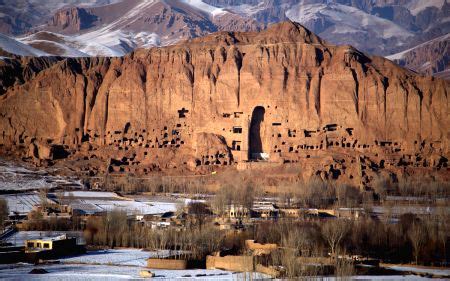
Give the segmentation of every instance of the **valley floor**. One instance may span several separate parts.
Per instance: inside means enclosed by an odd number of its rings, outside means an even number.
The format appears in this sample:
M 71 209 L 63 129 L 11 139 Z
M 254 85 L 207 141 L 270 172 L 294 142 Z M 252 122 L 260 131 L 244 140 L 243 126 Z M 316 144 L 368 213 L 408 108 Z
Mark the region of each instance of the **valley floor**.
M 268 278 L 268 276 L 258 273 L 241 273 L 219 270 L 194 269 L 188 270 L 162 270 L 146 268 L 146 259 L 152 256 L 161 256 L 165 253 L 150 252 L 136 249 L 118 249 L 116 250 L 109 250 L 91 251 L 84 255 L 73 257 L 60 259 L 60 263 L 52 264 L 35 265 L 23 263 L 0 265 L 0 279 L 13 280 L 103 280 L 132 279 L 140 279 L 139 274 L 141 270 L 149 270 L 155 273 L 155 278 L 162 279 L 174 279 L 183 278 L 187 279 L 222 280 L 243 280 L 251 278 L 255 280 Z M 32 269 L 44 269 L 49 273 L 43 274 L 28 274 Z

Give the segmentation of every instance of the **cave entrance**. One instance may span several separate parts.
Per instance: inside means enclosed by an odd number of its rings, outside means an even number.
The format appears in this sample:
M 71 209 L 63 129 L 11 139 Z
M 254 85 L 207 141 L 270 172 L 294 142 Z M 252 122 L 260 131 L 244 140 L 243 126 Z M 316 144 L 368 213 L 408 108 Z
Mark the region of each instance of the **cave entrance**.
M 264 120 L 265 109 L 261 106 L 256 106 L 253 111 L 250 125 L 249 136 L 249 160 L 268 160 L 267 154 L 263 152 L 263 149 L 261 137 L 261 124 Z

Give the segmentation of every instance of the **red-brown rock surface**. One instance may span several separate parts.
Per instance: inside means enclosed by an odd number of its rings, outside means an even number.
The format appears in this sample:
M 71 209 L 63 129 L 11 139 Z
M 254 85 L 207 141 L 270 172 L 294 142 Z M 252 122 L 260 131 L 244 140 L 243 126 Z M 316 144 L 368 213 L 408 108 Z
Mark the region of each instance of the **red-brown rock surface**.
M 3 152 L 10 151 L 31 159 L 61 159 L 70 164 L 77 163 L 84 169 L 95 173 L 107 170 L 111 172 L 130 171 L 141 175 L 153 171 L 202 172 L 231 165 L 240 169 L 296 163 L 303 177 L 314 175 L 366 185 L 378 174 L 392 174 L 409 167 L 415 171 L 426 171 L 447 168 L 449 127 L 448 102 L 449 81 L 416 75 L 381 57 L 369 57 L 349 46 L 331 46 L 298 24 L 288 22 L 275 25 L 261 32 L 243 33 L 221 32 L 168 47 L 137 51 L 122 58 L 92 58 L 66 59 L 53 62 L 27 76 L 17 73 L 17 82 L 2 83 L 6 91 L 0 98 L 0 142 Z M 13 67 L 6 60 L 0 68 L 19 72 L 23 67 Z M 251 158 L 267 158 L 269 162 L 246 163 Z
M 97 20 L 96 16 L 91 14 L 88 10 L 82 8 L 74 7 L 64 9 L 60 10 L 55 13 L 50 23 L 50 26 L 67 32 L 78 32 L 83 29 L 91 27 L 93 23 Z

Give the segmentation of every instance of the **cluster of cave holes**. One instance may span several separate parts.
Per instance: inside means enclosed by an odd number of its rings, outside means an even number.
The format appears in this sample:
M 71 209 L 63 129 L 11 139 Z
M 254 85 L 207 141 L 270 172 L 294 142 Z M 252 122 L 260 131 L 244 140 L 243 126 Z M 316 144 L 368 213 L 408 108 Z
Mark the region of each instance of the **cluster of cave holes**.
M 202 159 L 196 159 L 196 166 L 201 166 L 218 165 L 222 165 L 224 166 L 229 164 L 229 158 L 226 153 L 219 153 L 219 152 L 214 155 L 204 155 L 200 158 Z
M 107 132 L 108 145 L 117 147 L 119 150 L 123 150 L 127 151 L 131 147 L 156 148 L 168 148 L 166 147 L 178 148 L 185 143 L 183 139 L 181 134 L 183 125 L 179 123 L 175 125 L 175 127 L 170 129 L 165 125 L 162 130 L 158 129 L 152 129 L 150 132 L 145 129 L 141 130 L 142 131 L 132 133 L 127 131 L 126 136 L 121 131 Z M 184 122 L 184 128 L 186 125 Z

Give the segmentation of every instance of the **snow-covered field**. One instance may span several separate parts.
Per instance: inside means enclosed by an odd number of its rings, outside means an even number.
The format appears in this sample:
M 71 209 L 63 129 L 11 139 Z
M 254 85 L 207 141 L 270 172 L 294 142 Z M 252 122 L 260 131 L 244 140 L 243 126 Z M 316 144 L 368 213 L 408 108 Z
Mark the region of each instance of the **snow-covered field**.
M 25 264 L 27 265 L 0 266 L 0 276 L 6 280 L 93 280 L 144 279 L 139 277 L 140 270 L 149 270 L 142 267 L 103 265 L 87 265 L 59 264 L 43 266 L 36 266 Z M 177 279 L 181 278 L 190 280 L 194 279 L 213 280 L 262 280 L 268 277 L 261 274 L 255 273 L 236 273 L 220 270 L 191 269 L 193 270 L 150 270 L 156 274 L 155 278 L 166 280 Z M 45 274 L 28 274 L 33 268 L 42 268 L 50 273 Z
M 25 215 L 32 210 L 33 206 L 40 204 L 41 201 L 38 194 L 34 193 L 28 193 L 24 194 L 18 194 L 0 195 L 0 198 L 2 198 L 6 200 L 8 206 L 9 214 L 10 215 L 18 214 L 19 215 Z
M 384 267 L 391 269 L 399 271 L 408 272 L 412 272 L 422 274 L 429 274 L 441 276 L 450 278 L 450 269 L 443 268 L 441 269 L 437 268 L 417 267 L 412 266 L 396 265 L 388 265 Z
M 82 210 L 86 213 L 93 213 L 116 210 L 125 211 L 128 215 L 139 214 L 137 215 L 156 214 L 162 214 L 166 212 L 177 210 L 177 205 L 184 202 L 178 201 L 173 201 L 169 202 L 146 199 L 141 197 L 140 200 L 136 200 L 126 197 L 122 197 L 113 192 L 82 191 L 74 191 L 72 192 L 64 192 L 63 195 L 67 201 L 71 197 L 69 201 L 64 203 L 71 205 L 73 209 L 77 209 Z M 55 194 L 56 199 L 59 195 Z
M 177 203 L 154 202 L 148 203 L 139 202 L 128 200 L 113 200 L 91 199 L 85 198 L 83 199 L 75 199 L 70 205 L 75 209 L 79 209 L 84 211 L 87 213 L 96 213 L 106 211 L 118 210 L 126 212 L 129 215 L 162 214 L 171 211 L 177 211 Z
M 152 256 L 164 256 L 164 253 L 168 254 L 168 251 L 160 252 L 149 252 L 136 249 L 120 249 L 116 250 L 93 251 L 81 256 L 62 259 L 60 264 L 34 266 L 27 264 L 0 265 L 0 278 L 10 280 L 105 280 L 128 279 L 139 279 L 139 274 L 141 270 L 149 270 L 155 273 L 157 279 L 172 279 L 183 278 L 187 279 L 224 280 L 243 280 L 253 278 L 253 280 L 268 278 L 267 276 L 257 273 L 253 273 L 251 277 L 249 273 L 236 273 L 227 271 L 219 270 L 191 269 L 193 270 L 162 270 L 145 268 L 146 264 L 146 259 Z M 49 273 L 41 275 L 32 275 L 27 273 L 36 268 L 40 268 L 44 269 Z
M 120 198 L 118 194 L 113 192 L 99 191 L 67 191 L 62 194 L 65 197 L 69 197 L 71 196 L 77 198 L 104 198 L 115 199 Z
M 119 280 L 144 279 L 139 277 L 140 270 L 148 270 L 147 268 L 130 266 L 102 265 L 59 264 L 35 266 L 28 264 L 17 264 L 15 265 L 0 265 L 0 275 L 2 280 Z M 182 270 L 155 270 L 149 269 L 157 275 L 153 278 L 165 280 L 181 279 L 192 280 L 267 280 L 271 278 L 260 273 L 239 273 L 220 270 L 206 270 L 202 269 Z M 412 275 L 399 275 L 397 276 L 354 276 L 347 279 L 356 280 L 430 280 L 428 278 Z M 329 281 L 336 280 L 343 280 L 333 277 L 312 277 L 307 280 L 325 280 Z M 30 270 L 40 268 L 47 270 L 48 274 L 29 274 Z M 444 279 L 431 279 L 434 280 L 446 280 Z
M 51 175 L 46 172 L 48 171 L 40 170 L 31 170 L 0 159 L 0 190 L 5 191 L 11 190 L 16 191 L 38 190 L 44 188 L 53 188 L 59 186 L 68 186 L 81 188 L 82 186 L 78 179 Z
M 268 276 L 257 273 L 239 273 L 220 270 L 207 270 L 203 269 L 181 270 L 166 270 L 150 269 L 146 268 L 146 259 L 150 257 L 170 255 L 170 251 L 152 252 L 135 249 L 115 249 L 109 250 L 92 251 L 80 256 L 61 259 L 59 264 L 54 264 L 34 266 L 29 264 L 0 265 L 0 279 L 13 280 L 106 280 L 129 279 L 140 279 L 139 274 L 140 270 L 150 270 L 156 274 L 155 278 L 168 280 L 171 279 L 180 279 L 229 280 L 262 280 L 269 279 Z M 407 274 L 409 275 L 375 276 L 354 276 L 349 279 L 356 280 L 422 280 L 429 279 L 421 276 Z M 389 266 L 389 268 L 402 271 L 421 273 L 430 273 L 445 276 L 449 270 L 443 269 L 444 270 L 434 269 L 431 270 L 412 267 L 398 266 Z M 28 274 L 31 270 L 38 268 L 44 269 L 49 273 L 40 275 L 32 274 Z M 311 280 L 338 280 L 334 277 L 312 277 Z M 433 280 L 446 280 L 433 278 Z
M 146 267 L 146 260 L 150 257 L 161 257 L 168 256 L 169 251 L 153 252 L 145 251 L 137 249 L 111 249 L 113 250 L 108 250 L 90 251 L 85 255 L 61 259 L 61 262 L 66 263 L 85 264 L 102 265 L 112 265 L 110 264 L 118 265 L 135 266 Z

